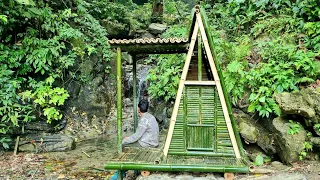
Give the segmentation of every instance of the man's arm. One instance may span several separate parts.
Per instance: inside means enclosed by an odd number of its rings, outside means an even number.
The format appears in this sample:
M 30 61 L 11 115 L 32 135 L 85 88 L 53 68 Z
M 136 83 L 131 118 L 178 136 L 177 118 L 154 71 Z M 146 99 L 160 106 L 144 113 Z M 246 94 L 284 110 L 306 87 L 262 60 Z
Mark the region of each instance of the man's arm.
M 147 128 L 148 124 L 146 123 L 148 123 L 147 119 L 143 118 L 142 118 L 139 123 L 137 128 L 136 133 L 135 133 L 132 135 L 122 140 L 122 144 L 128 144 L 133 143 L 139 140 L 145 132 Z

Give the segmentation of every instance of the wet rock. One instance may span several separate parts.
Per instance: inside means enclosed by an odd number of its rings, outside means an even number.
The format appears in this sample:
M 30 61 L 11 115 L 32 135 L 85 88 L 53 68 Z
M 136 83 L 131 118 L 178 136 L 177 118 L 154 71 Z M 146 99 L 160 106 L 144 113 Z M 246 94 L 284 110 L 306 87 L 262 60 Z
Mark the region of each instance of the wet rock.
M 245 140 L 250 143 L 256 143 L 257 141 L 258 132 L 256 128 L 254 126 L 250 126 L 250 124 L 245 122 L 241 122 L 239 125 L 239 127 L 240 133 Z
M 269 155 L 272 155 L 276 153 L 276 151 L 275 147 L 273 143 L 273 137 L 272 133 L 267 130 L 264 126 L 260 124 L 260 122 L 253 119 L 247 114 L 240 110 L 234 108 L 233 113 L 234 111 L 234 116 L 239 128 L 240 135 L 244 138 L 245 142 L 249 144 L 252 143 L 257 143 L 257 144 L 263 151 Z
M 81 88 L 81 84 L 80 83 L 75 81 L 71 81 L 71 82 L 67 84 L 66 88 L 70 96 L 69 99 L 70 100 L 76 99 L 78 96 Z
M 257 178 L 255 177 L 247 177 L 241 178 L 238 180 L 253 180 L 257 179 L 262 180 L 307 180 L 307 177 L 302 173 L 293 173 L 285 172 L 287 173 L 275 174 L 271 176 L 269 175 L 264 175 Z
M 19 146 L 18 150 L 20 151 L 27 152 L 45 152 L 62 151 L 66 151 L 71 150 L 75 148 L 75 144 L 74 139 L 68 136 L 60 134 L 53 134 L 41 135 L 37 134 L 39 135 L 29 135 L 21 138 L 20 143 L 19 141 Z
M 128 24 L 118 23 L 120 22 L 115 22 L 107 20 L 103 20 L 101 21 L 100 21 L 102 26 L 105 27 L 108 33 L 108 38 L 119 38 L 123 39 L 124 37 L 128 36 L 129 32 L 129 26 Z
M 292 167 L 287 166 L 282 163 L 278 161 L 273 161 L 271 164 L 271 169 L 273 169 L 277 171 L 283 171 L 288 170 Z
M 310 139 L 311 143 L 315 146 L 320 147 L 320 137 L 311 137 Z
M 140 176 L 137 177 L 137 180 L 171 180 L 172 178 L 168 173 L 158 174 L 156 174 L 152 173 L 152 174 L 146 177 Z
M 149 29 L 150 33 L 154 34 L 156 35 L 164 32 L 167 28 L 167 26 L 165 24 L 153 23 L 149 25 Z
M 170 120 L 171 115 L 171 111 L 170 111 L 172 107 L 171 103 L 168 103 L 164 101 L 154 100 L 152 100 L 150 104 L 150 111 L 155 117 L 159 123 L 160 125 L 160 127 L 167 128 Z
M 174 179 L 179 180 L 192 180 L 195 178 L 191 175 L 185 174 L 187 175 L 179 175 L 174 178 Z
M 303 126 L 299 125 L 300 127 L 298 133 L 293 135 L 289 134 L 288 131 L 290 129 L 288 120 L 283 119 L 284 118 L 280 117 L 273 119 L 272 126 L 274 134 L 276 149 L 281 159 L 284 163 L 289 164 L 291 163 L 299 160 L 299 156 L 300 152 L 304 149 L 304 145 L 303 144 L 306 140 L 306 136 L 307 134 Z
M 249 159 L 253 162 L 254 162 L 257 156 L 262 156 L 264 158 L 268 157 L 267 156 L 263 150 L 256 144 L 252 144 L 248 145 L 244 144 L 245 152 Z
M 313 128 L 315 133 L 319 136 L 320 136 L 320 129 L 317 124 L 319 123 L 315 124 L 314 124 Z
M 139 100 L 137 101 L 141 100 L 147 90 L 147 89 L 149 86 L 147 81 L 147 77 L 149 70 L 151 67 L 150 65 L 138 64 L 137 65 L 137 91 L 138 89 L 137 95 Z M 126 98 L 132 98 L 133 96 L 133 76 L 132 65 L 126 65 L 124 69 L 124 93 Z
M 286 93 L 288 92 L 281 93 L 276 95 L 276 100 L 280 107 L 283 113 L 288 114 L 300 115 L 300 116 L 311 119 L 316 118 L 316 112 L 319 116 L 320 114 L 320 93 L 316 92 L 314 89 L 310 88 L 306 89 L 304 89 L 298 92 Z
M 136 38 L 155 38 L 155 36 L 147 31 L 145 30 L 137 30 L 135 33 Z
M 23 135 L 30 134 L 34 134 L 48 132 L 46 133 L 53 132 L 57 132 L 61 130 L 65 127 L 67 123 L 65 119 L 63 119 L 59 121 L 54 121 L 50 124 L 43 120 L 32 121 L 28 123 L 24 126 L 24 130 L 23 133 L 21 127 L 15 127 L 12 132 L 13 132 L 12 135 L 20 135 L 25 134 Z

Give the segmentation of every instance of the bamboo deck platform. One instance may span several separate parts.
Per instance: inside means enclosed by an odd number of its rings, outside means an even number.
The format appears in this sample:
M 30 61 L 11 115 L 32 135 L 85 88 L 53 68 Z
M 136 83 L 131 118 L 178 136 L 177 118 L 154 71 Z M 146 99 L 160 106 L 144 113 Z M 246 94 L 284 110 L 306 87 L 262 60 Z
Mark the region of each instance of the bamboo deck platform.
M 244 173 L 248 172 L 248 167 L 245 162 L 241 159 L 239 160 L 233 157 L 223 157 L 197 156 L 189 156 L 169 155 L 165 158 L 163 154 L 163 148 L 152 148 L 130 147 L 125 147 L 123 153 L 117 154 L 110 160 L 109 160 L 105 166 L 105 169 L 135 170 L 164 171 L 179 171 L 202 172 L 239 172 Z

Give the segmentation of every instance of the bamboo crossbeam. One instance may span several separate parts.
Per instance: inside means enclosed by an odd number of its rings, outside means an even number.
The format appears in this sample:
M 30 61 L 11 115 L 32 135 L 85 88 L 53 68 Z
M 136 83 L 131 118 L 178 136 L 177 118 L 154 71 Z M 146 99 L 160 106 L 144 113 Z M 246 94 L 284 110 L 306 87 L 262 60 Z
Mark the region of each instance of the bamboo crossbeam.
M 226 123 L 229 133 L 232 144 L 235 152 L 236 158 L 241 158 L 241 157 L 238 145 L 234 134 L 233 129 L 228 111 L 226 103 L 220 82 L 219 76 L 215 65 L 210 47 L 208 43 L 208 41 L 204 27 L 202 21 L 200 13 L 198 13 L 197 15 L 196 13 L 197 21 L 199 24 L 200 31 L 202 38 L 209 62 L 211 70 L 215 80 L 219 96 L 222 107 L 222 108 Z
M 215 81 L 185 81 L 184 85 L 193 85 L 208 86 L 215 86 L 216 85 Z

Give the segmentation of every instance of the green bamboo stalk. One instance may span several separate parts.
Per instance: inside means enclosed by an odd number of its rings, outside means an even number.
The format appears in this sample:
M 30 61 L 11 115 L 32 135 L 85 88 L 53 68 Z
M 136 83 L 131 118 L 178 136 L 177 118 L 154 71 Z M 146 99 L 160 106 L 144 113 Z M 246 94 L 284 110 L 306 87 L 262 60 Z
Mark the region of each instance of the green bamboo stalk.
M 247 173 L 249 172 L 249 168 L 245 166 L 223 166 L 203 165 L 190 165 L 178 164 L 174 165 L 170 164 L 135 164 L 109 163 L 104 166 L 104 168 L 109 170 L 113 169 L 130 170 L 137 170 L 158 171 L 169 171 L 169 172 L 173 171 L 178 172 L 182 171 L 187 172 L 217 172 L 221 173 L 226 172 L 243 173 Z
M 198 80 L 201 81 L 202 79 L 202 53 L 201 40 L 201 36 L 202 35 L 198 34 Z
M 136 132 L 136 130 L 138 122 L 138 116 L 137 107 L 138 103 L 137 94 L 137 80 L 136 63 L 136 56 L 135 54 L 131 57 L 133 57 L 133 101 L 134 117 L 134 132 Z
M 232 154 L 221 153 L 207 152 L 196 151 L 180 152 L 173 152 L 173 151 L 168 154 L 172 155 L 187 156 L 204 156 L 219 157 L 235 157 L 234 153 Z
M 122 74 L 121 69 L 122 71 L 121 58 L 121 49 L 119 48 L 117 48 L 117 126 L 118 130 L 117 135 L 118 153 L 121 153 L 122 151 L 122 91 L 121 93 L 122 87 Z

